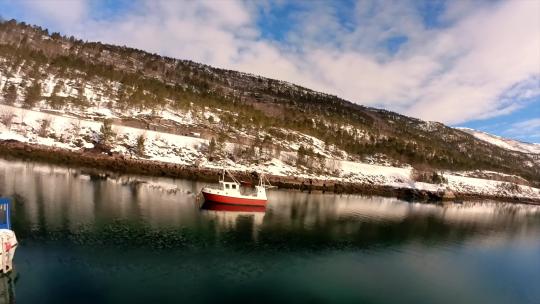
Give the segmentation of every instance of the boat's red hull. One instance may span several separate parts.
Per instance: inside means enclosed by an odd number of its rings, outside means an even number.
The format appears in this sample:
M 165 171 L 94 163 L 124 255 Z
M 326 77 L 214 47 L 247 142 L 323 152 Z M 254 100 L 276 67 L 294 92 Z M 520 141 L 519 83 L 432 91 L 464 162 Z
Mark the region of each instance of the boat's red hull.
M 216 194 L 207 193 L 203 191 L 202 193 L 204 197 L 205 201 L 209 201 L 224 204 L 238 205 L 257 206 L 265 206 L 267 201 L 268 200 L 257 199 L 253 199 L 239 198 L 227 196 Z
M 205 201 L 201 208 L 202 209 L 206 210 L 219 211 L 242 212 L 265 212 L 266 209 L 265 206 L 240 205 L 225 204 L 217 203 L 210 201 Z

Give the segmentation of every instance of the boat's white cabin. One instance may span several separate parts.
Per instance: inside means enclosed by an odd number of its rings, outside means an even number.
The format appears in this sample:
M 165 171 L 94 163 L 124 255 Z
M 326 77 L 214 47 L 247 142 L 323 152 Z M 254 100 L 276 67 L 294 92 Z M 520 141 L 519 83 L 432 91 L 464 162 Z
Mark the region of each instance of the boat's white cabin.
M 220 181 L 220 188 L 227 193 L 233 194 L 236 193 L 240 193 L 240 184 L 235 182 L 228 182 Z
M 255 186 L 255 191 L 251 191 L 248 189 L 241 189 L 241 184 L 236 182 L 231 182 L 219 181 L 219 186 L 217 191 L 221 192 L 220 194 L 232 196 L 255 196 L 259 198 L 266 198 L 266 192 L 264 186 Z M 209 192 L 212 192 L 212 189 L 208 189 Z

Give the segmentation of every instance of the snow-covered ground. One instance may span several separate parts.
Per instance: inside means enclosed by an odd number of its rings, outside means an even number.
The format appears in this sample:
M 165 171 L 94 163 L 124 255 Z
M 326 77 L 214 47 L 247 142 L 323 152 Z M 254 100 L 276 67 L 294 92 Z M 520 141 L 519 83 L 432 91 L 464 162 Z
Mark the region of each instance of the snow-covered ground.
M 277 176 L 309 178 L 340 182 L 361 183 L 433 191 L 452 191 L 465 194 L 494 195 L 505 197 L 518 197 L 540 199 L 540 189 L 499 181 L 471 177 L 471 172 L 444 172 L 447 182 L 443 184 L 432 184 L 414 181 L 411 177 L 412 167 L 394 167 L 348 160 L 346 156 L 339 158 L 333 156 L 319 139 L 303 134 L 297 134 L 301 141 L 311 145 L 324 156 L 324 161 L 317 173 L 295 165 L 294 160 L 296 153 L 292 151 L 284 151 L 260 163 L 235 162 L 228 158 L 211 161 L 206 152 L 209 143 L 207 139 L 142 129 L 113 124 L 113 130 L 116 134 L 113 150 L 124 155 L 138 158 L 132 153 L 138 136 L 142 135 L 146 138 L 145 145 L 145 152 L 147 159 L 184 165 L 192 165 L 207 168 L 224 168 L 234 171 L 257 171 Z M 61 111 L 54 114 L 8 106 L 0 104 L 0 116 L 13 115 L 12 124 L 8 126 L 0 121 L 0 140 L 10 139 L 28 143 L 74 150 L 93 147 L 98 138 L 102 122 L 88 119 L 82 119 Z M 164 119 L 174 120 L 180 123 L 192 123 L 193 119 L 191 113 L 182 113 L 166 110 L 161 113 Z M 100 112 L 106 117 L 115 115 L 96 107 L 93 112 Z M 234 145 L 228 143 L 225 149 L 230 151 L 234 150 Z M 43 131 L 44 120 L 49 122 Z M 485 172 L 491 174 L 495 172 Z
M 0 116 L 7 115 L 13 115 L 11 126 L 7 126 L 0 122 L 0 140 L 14 139 L 18 141 L 73 150 L 78 150 L 82 148 L 92 148 L 98 139 L 102 122 L 81 119 L 2 105 L 0 105 Z M 208 143 L 204 139 L 129 127 L 114 124 L 113 130 L 116 134 L 116 144 L 113 151 L 125 154 L 130 154 L 130 147 L 134 147 L 138 136 L 143 135 L 146 140 L 145 145 L 146 153 L 151 159 L 181 164 L 191 164 L 201 157 L 200 148 Z M 44 120 L 49 122 L 49 126 L 42 132 Z M 40 133 L 47 133 L 41 137 Z

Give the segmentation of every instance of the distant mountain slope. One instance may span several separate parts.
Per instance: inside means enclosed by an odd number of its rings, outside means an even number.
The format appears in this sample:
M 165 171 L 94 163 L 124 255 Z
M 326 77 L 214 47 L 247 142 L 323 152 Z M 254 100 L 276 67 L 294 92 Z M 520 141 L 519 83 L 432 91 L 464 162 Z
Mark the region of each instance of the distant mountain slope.
M 325 157 L 368 162 L 379 159 L 395 164 L 425 168 L 451 170 L 488 170 L 521 176 L 540 185 L 540 164 L 531 161 L 531 155 L 522 152 L 510 150 L 485 142 L 466 132 L 434 122 L 428 122 L 391 112 L 358 105 L 334 96 L 285 82 L 230 70 L 219 69 L 203 64 L 161 56 L 130 48 L 93 42 L 86 42 L 12 20 L 0 23 L 0 101 L 6 105 L 100 122 L 109 117 L 117 125 L 180 135 L 196 134 L 206 140 L 214 139 L 218 142 L 241 146 L 235 155 L 219 156 L 237 162 L 243 160 L 257 162 L 261 156 L 253 157 L 253 150 L 261 151 L 270 150 L 315 158 L 321 163 Z M 117 139 L 119 144 L 127 151 L 134 142 Z M 22 118 L 22 131 L 28 125 Z M 206 159 L 214 158 L 206 153 Z M 87 143 L 92 140 L 88 134 Z
M 509 150 L 525 153 L 536 154 L 540 154 L 540 144 L 536 143 L 531 143 L 523 142 L 507 138 L 502 137 L 484 132 L 468 128 L 457 128 L 472 135 L 479 139 L 500 147 Z

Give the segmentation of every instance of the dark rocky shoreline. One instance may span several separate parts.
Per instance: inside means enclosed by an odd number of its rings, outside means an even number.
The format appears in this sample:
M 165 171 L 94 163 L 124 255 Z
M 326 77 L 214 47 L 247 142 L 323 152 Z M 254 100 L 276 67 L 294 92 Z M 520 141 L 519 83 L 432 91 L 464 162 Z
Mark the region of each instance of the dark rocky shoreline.
M 12 140 L 0 141 L 0 157 L 8 159 L 18 159 L 74 167 L 110 172 L 114 174 L 133 174 L 177 178 L 210 182 L 218 182 L 220 170 L 181 165 L 155 161 L 129 158 L 119 155 L 110 155 L 94 151 L 72 151 L 64 149 L 25 143 Z M 484 199 L 540 205 L 540 200 L 517 197 L 504 197 L 492 195 L 473 195 L 466 193 L 442 193 L 406 188 L 397 188 L 389 186 L 360 183 L 347 183 L 322 180 L 266 175 L 270 182 L 279 188 L 290 189 L 296 189 L 302 191 L 317 191 L 348 194 L 373 195 L 398 198 L 409 201 L 459 201 L 474 199 Z M 234 172 L 239 179 L 253 181 L 254 177 L 251 172 Z

